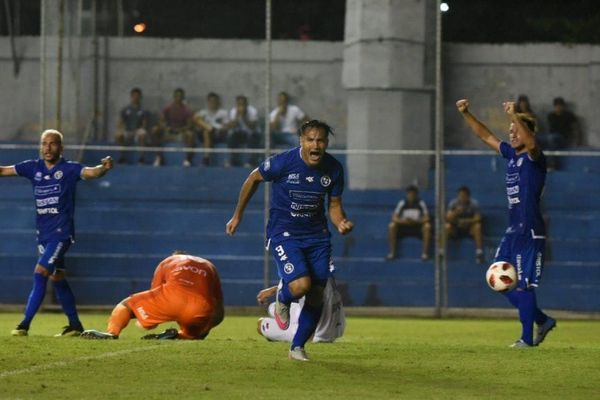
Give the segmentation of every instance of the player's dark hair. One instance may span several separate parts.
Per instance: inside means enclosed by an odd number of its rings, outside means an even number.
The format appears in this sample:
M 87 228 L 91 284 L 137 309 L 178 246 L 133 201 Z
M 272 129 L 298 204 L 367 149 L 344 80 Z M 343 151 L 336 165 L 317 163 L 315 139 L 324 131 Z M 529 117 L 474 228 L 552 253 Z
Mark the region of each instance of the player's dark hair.
M 135 94 L 133 93 L 138 93 L 141 97 L 142 93 L 142 90 L 140 88 L 136 87 L 135 87 L 131 89 L 130 94 L 131 95 Z
M 517 113 L 516 116 L 522 122 L 523 122 L 532 133 L 536 133 L 538 128 L 537 129 L 537 124 L 536 119 L 532 117 L 528 114 L 521 113 Z
M 301 136 L 308 131 L 312 129 L 316 129 L 323 130 L 328 138 L 329 134 L 334 135 L 333 129 L 326 123 L 322 121 L 318 120 L 309 120 L 311 121 L 304 122 L 301 126 L 298 131 L 298 136 Z
M 236 97 L 236 101 L 243 100 L 244 102 L 248 103 L 248 100 L 246 96 L 244 95 L 237 95 Z
M 559 105 L 565 106 L 565 100 L 561 97 L 557 97 L 553 99 L 553 104 L 554 106 Z
M 220 98 L 220 97 L 217 93 L 213 92 L 209 92 L 207 95 L 207 99 L 215 98 L 215 99 L 219 100 Z
M 420 193 L 419 192 L 419 190 L 417 186 L 415 185 L 410 185 L 406 187 L 405 191 L 406 193 L 413 192 L 416 194 Z
M 282 96 L 283 96 L 287 99 L 285 100 L 289 100 L 290 97 L 289 96 L 287 92 L 283 91 L 282 91 L 277 95 Z
M 468 195 L 470 195 L 470 191 L 469 187 L 462 185 L 464 186 L 459 187 L 458 190 L 459 194 L 460 192 L 464 192 Z
M 178 92 L 179 93 L 183 96 L 181 97 L 185 97 L 185 93 L 184 89 L 180 88 L 176 88 L 173 93 L 175 96 Z

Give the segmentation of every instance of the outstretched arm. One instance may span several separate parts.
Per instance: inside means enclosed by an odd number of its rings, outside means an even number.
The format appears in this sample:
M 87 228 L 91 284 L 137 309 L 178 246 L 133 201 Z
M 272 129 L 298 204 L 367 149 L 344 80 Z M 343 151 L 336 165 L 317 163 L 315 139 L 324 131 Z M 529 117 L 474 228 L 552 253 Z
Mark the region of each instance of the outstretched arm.
M 353 227 L 353 223 L 347 219 L 345 212 L 342 205 L 342 197 L 331 197 L 329 201 L 329 215 L 332 222 L 336 227 L 340 234 L 344 235 L 352 231 Z
M 0 177 L 5 177 L 16 176 L 18 175 L 14 166 L 15 165 L 11 166 L 0 166 Z
M 99 178 L 105 175 L 109 170 L 113 168 L 113 162 L 112 157 L 108 156 L 101 160 L 101 164 L 94 167 L 84 167 L 82 171 L 82 178 L 86 180 Z
M 250 174 L 243 184 L 240 191 L 238 201 L 233 215 L 226 225 L 226 234 L 230 236 L 234 234 L 242 219 L 245 208 L 257 189 L 259 184 L 265 180 L 263 178 L 257 167 Z
M 275 295 L 277 291 L 277 286 L 273 286 L 268 288 L 267 288 L 260 291 L 257 295 L 257 302 L 260 304 L 265 304 L 268 300 L 270 297 L 275 296 Z
M 540 149 L 538 145 L 535 137 L 535 133 L 531 131 L 528 127 L 517 115 L 514 102 L 504 102 L 503 105 L 505 111 L 510 117 L 512 122 L 519 127 L 519 131 L 521 139 L 529 155 L 532 160 L 537 160 L 541 153 Z
M 456 105 L 459 112 L 460 112 L 474 134 L 478 137 L 487 145 L 495 151 L 500 152 L 500 144 L 501 142 L 499 138 L 495 136 L 492 132 L 469 111 L 469 102 L 465 99 L 457 101 Z

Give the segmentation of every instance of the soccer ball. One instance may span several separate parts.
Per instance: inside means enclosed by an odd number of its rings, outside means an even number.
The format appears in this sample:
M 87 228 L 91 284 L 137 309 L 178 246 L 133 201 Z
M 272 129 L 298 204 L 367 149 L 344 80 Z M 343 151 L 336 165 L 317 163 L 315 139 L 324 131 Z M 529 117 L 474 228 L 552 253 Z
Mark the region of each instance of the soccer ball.
M 492 290 L 499 292 L 506 292 L 516 287 L 517 283 L 517 274 L 515 269 L 512 264 L 504 261 L 499 261 L 490 265 L 486 274 L 486 282 Z

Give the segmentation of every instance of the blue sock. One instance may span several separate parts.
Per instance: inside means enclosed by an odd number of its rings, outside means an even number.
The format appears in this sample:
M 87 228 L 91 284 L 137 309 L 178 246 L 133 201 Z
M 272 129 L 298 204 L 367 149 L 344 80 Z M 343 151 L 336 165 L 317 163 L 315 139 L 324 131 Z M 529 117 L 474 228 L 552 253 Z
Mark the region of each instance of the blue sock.
M 53 281 L 56 296 L 63 309 L 64 312 L 68 318 L 70 326 L 79 326 L 81 325 L 76 308 L 75 302 L 75 298 L 71 289 L 65 278 L 57 281 Z
M 517 290 L 511 290 L 511 291 L 504 293 L 504 295 L 515 308 L 518 308 L 519 301 L 518 299 Z
M 537 309 L 535 292 L 532 290 L 525 290 L 521 291 L 516 291 L 519 300 L 518 304 L 519 316 L 522 326 L 522 334 L 521 339 L 529 345 L 533 345 L 533 325 Z
M 25 313 L 23 321 L 18 325 L 26 329 L 29 329 L 30 324 L 35 315 L 39 309 L 43 301 L 45 296 L 48 277 L 38 273 L 34 273 L 34 278 L 33 287 L 30 293 L 27 304 L 25 309 Z
M 321 316 L 322 309 L 322 305 L 317 307 L 309 305 L 305 303 L 300 314 L 298 324 L 298 328 L 291 345 L 291 349 L 298 347 L 303 347 L 308 340 L 314 333 Z
M 292 294 L 289 289 L 289 286 L 285 283 L 284 283 L 279 291 L 278 298 L 279 301 L 284 304 L 289 305 L 292 301 L 296 299 L 296 297 L 292 295 Z

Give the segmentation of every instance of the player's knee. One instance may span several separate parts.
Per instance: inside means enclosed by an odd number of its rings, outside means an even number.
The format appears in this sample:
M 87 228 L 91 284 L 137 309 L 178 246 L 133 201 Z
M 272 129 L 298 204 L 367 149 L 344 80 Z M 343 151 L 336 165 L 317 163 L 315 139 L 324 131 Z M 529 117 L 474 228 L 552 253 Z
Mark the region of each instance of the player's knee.
M 50 277 L 51 273 L 48 269 L 40 264 L 37 264 L 34 270 L 34 273 L 40 274 L 44 276 L 45 277 Z
M 310 278 L 305 276 L 297 279 L 293 281 L 288 284 L 290 291 L 294 296 L 298 298 L 303 296 L 307 294 L 311 289 L 311 282 Z

